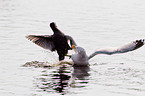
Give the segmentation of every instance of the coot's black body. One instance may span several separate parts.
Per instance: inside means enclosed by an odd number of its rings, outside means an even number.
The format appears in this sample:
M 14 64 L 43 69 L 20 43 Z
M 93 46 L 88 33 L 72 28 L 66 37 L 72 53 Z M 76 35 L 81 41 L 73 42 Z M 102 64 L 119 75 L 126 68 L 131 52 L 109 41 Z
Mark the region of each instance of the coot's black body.
M 52 39 L 55 46 L 55 51 L 56 49 L 59 56 L 59 60 L 64 60 L 65 55 L 69 52 L 67 51 L 71 49 L 71 48 L 68 44 L 67 40 L 64 34 L 59 30 L 55 24 L 56 23 L 51 23 L 50 26 L 52 29 L 54 33 L 52 36 Z
M 41 47 L 46 48 L 44 49 L 48 49 L 52 51 L 57 51 L 57 52 L 59 56 L 59 60 L 61 60 L 59 61 L 64 60 L 65 56 L 66 54 L 67 56 L 68 50 L 71 50 L 71 48 L 68 43 L 68 40 L 70 40 L 70 44 L 72 45 L 76 45 L 76 44 L 72 37 L 67 35 L 63 35 L 65 34 L 63 33 L 59 30 L 54 22 L 50 23 L 50 26 L 54 33 L 53 35 L 30 35 L 26 37 L 33 42 Z

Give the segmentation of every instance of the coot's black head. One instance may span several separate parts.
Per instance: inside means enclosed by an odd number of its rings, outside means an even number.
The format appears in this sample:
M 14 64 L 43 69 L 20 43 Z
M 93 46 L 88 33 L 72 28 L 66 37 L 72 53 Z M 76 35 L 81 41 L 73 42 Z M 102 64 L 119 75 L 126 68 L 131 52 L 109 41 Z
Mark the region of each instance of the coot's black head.
M 53 28 L 57 27 L 55 23 L 53 21 L 51 24 L 50 22 L 50 27 Z

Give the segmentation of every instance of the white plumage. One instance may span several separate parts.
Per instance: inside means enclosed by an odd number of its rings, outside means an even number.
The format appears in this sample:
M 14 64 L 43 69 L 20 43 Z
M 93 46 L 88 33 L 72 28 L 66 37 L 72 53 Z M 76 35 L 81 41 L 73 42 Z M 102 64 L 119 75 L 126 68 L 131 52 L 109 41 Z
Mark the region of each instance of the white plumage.
M 137 40 L 132 42 L 119 47 L 113 47 L 101 48 L 95 51 L 95 52 L 88 56 L 87 55 L 84 48 L 78 46 L 74 46 L 71 48 L 73 48 L 76 50 L 76 54 L 73 54 L 71 57 L 74 63 L 74 65 L 82 66 L 87 65 L 90 63 L 88 62 L 89 60 L 90 59 L 96 55 L 100 54 L 104 54 L 109 55 L 120 53 L 124 53 L 135 50 L 139 48 L 144 45 L 145 41 L 144 39 L 140 39 L 142 40 Z
M 88 57 L 86 53 L 84 48 L 77 46 L 72 46 L 72 49 L 73 47 L 76 52 L 76 54 L 71 55 L 71 59 L 73 60 L 75 66 L 78 66 L 76 65 L 81 66 L 85 66 L 89 64 L 88 59 Z

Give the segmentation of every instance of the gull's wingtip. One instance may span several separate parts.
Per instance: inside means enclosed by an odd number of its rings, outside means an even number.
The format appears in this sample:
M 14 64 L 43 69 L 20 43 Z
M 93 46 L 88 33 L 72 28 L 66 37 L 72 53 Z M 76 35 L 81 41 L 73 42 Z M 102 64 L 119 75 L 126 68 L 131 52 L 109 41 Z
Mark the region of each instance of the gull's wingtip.
M 138 40 L 134 41 L 136 42 L 141 42 L 145 43 L 145 39 L 140 39 Z
M 136 44 L 135 48 L 133 50 L 137 49 L 141 47 L 145 44 L 145 39 L 139 39 L 141 40 L 136 40 L 134 43 Z

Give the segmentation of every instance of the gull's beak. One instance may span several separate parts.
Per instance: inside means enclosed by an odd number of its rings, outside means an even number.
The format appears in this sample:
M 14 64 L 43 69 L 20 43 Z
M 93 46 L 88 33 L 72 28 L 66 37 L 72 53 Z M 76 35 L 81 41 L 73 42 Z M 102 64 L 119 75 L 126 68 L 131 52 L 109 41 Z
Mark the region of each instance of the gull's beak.
M 75 45 L 72 45 L 72 47 L 76 53 L 76 49 Z
M 75 45 L 72 45 L 72 48 L 75 49 Z

